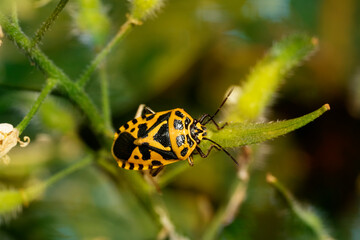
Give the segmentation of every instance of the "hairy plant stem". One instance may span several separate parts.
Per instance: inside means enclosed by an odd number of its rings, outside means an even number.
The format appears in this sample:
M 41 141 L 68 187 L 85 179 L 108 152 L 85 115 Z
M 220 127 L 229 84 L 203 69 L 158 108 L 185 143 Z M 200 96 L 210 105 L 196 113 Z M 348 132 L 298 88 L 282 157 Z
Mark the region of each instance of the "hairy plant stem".
M 90 64 L 78 79 L 76 82 L 79 87 L 83 88 L 86 84 L 90 78 L 92 74 L 96 69 L 103 61 L 106 57 L 116 45 L 119 41 L 125 37 L 127 33 L 129 33 L 133 26 L 134 25 L 139 25 L 140 23 L 134 19 L 129 16 L 126 22 L 122 25 L 117 33 L 111 40 L 92 61 Z
M 16 128 L 18 129 L 20 135 L 27 126 L 40 107 L 42 103 L 45 99 L 51 92 L 56 85 L 56 80 L 51 78 L 47 79 L 45 87 L 42 90 L 40 94 L 36 100 L 28 113 L 23 119 L 17 126 Z
M 13 23 L 9 18 L 0 13 L 0 23 L 3 28 L 5 34 L 8 38 L 10 40 L 16 44 L 30 60 L 33 63 L 49 78 L 56 79 L 58 84 L 68 95 L 84 112 L 89 119 L 96 133 L 112 138 L 112 131 L 106 128 L 103 118 L 93 103 L 83 89 L 76 84 L 58 67 L 36 46 L 32 47 L 32 42 L 20 29 L 17 24 Z
M 60 1 L 54 10 L 51 14 L 47 19 L 36 32 L 36 33 L 33 39 L 32 38 L 32 42 L 31 46 L 33 47 L 41 42 L 43 37 L 47 31 L 55 21 L 68 2 L 70 0 L 60 0 Z

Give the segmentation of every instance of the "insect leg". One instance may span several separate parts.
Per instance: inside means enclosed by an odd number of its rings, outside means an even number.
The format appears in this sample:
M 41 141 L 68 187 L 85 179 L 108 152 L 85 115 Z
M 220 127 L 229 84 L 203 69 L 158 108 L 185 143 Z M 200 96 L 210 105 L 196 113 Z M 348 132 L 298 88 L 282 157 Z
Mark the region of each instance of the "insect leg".
M 199 122 L 203 125 L 207 124 L 210 121 L 212 121 L 217 128 L 217 130 L 221 130 L 222 129 L 228 124 L 227 122 L 222 125 L 223 126 L 219 126 L 219 125 L 210 115 L 206 114 L 205 114 L 200 118 Z M 209 119 L 203 123 L 204 121 L 207 117 L 210 117 L 210 119 Z
M 140 104 L 136 113 L 135 118 L 137 118 L 141 116 L 143 116 L 147 114 L 153 114 L 156 112 L 154 111 L 150 108 L 144 104 Z
M 151 185 L 155 188 L 158 193 L 161 193 L 161 190 L 159 185 L 155 179 L 151 174 L 151 172 L 147 171 L 142 171 L 142 174 L 145 180 Z
M 150 172 L 151 176 L 154 177 L 155 177 L 163 170 L 164 166 L 161 166 L 155 169 L 151 169 Z
M 238 163 L 232 155 L 222 147 L 218 144 L 212 140 L 207 138 L 202 138 L 205 140 L 207 140 L 213 143 L 213 145 L 211 145 L 206 154 L 200 149 L 201 148 L 197 146 L 196 149 L 202 158 L 206 158 L 210 153 L 213 148 L 217 148 L 216 149 L 224 151 L 234 162 L 237 166 L 238 164 Z
M 213 148 L 215 148 L 220 149 L 216 146 L 218 145 L 211 145 L 209 149 L 208 149 L 206 154 L 202 151 L 200 147 L 196 147 L 197 152 L 199 153 L 202 158 L 206 158 L 210 153 Z
M 193 160 L 191 154 L 188 158 L 188 162 L 190 166 L 193 166 L 194 165 Z

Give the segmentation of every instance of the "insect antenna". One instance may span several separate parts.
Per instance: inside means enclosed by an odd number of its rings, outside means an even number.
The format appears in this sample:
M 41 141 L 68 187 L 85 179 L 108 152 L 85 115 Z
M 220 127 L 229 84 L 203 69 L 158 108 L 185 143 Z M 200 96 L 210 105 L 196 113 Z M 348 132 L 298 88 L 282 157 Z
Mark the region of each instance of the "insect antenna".
M 213 119 L 217 114 L 223 106 L 231 94 L 234 88 L 231 88 L 229 92 L 226 97 L 221 104 L 217 110 L 212 116 L 208 114 L 204 114 L 199 120 L 199 121 L 202 125 L 206 125 L 209 122 L 213 120 Z M 206 119 L 207 118 L 209 119 Z
M 217 147 L 228 155 L 233 161 L 236 165 L 239 165 L 235 158 L 226 150 L 220 145 L 214 141 L 208 138 L 205 137 L 202 139 L 207 140 L 211 142 Z

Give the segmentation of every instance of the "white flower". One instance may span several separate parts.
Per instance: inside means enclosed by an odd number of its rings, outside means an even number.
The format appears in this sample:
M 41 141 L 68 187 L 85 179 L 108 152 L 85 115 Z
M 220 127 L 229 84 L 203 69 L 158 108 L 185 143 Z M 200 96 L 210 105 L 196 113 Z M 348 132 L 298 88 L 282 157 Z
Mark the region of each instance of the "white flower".
M 5 164 L 9 164 L 10 160 L 10 158 L 7 154 L 12 148 L 16 146 L 19 141 L 20 148 L 21 147 L 26 147 L 30 142 L 30 138 L 26 136 L 24 137 L 24 141 L 21 141 L 19 137 L 19 131 L 10 124 L 6 123 L 1 123 L 0 126 L 0 160 L 2 160 Z

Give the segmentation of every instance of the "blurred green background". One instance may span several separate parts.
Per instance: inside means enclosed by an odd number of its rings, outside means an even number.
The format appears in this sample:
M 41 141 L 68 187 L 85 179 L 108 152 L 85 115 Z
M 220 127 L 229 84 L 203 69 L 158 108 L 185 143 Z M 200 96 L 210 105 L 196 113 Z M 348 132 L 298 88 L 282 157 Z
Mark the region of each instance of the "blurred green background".
M 360 70 L 358 66 L 360 58 L 360 2 L 355 0 L 300 0 L 168 0 L 158 14 L 134 29 L 107 59 L 106 72 L 109 78 L 111 107 L 113 124 L 117 128 L 133 117 L 139 104 L 144 103 L 156 111 L 182 107 L 194 117 L 215 111 L 229 86 L 241 82 L 274 42 L 294 32 L 304 32 L 319 39 L 319 50 L 301 66 L 294 70 L 278 91 L 266 116 L 268 121 L 298 117 L 311 111 L 328 102 L 332 110 L 316 121 L 289 135 L 261 145 L 252 173 L 247 198 L 233 222 L 223 230 L 218 239 L 312 239 L 308 230 L 292 217 L 287 207 L 265 181 L 266 172 L 272 172 L 302 203 L 310 205 L 325 221 L 332 236 L 337 239 L 360 240 Z M 130 182 L 117 185 L 106 172 L 94 165 L 75 173 L 52 186 L 42 198 L 17 213 L 1 218 L 0 239 L 155 239 L 160 227 L 152 218 L 149 204 L 139 196 L 133 196 Z M 89 148 L 95 149 L 99 145 L 81 112 L 60 91 L 55 91 L 46 101 L 23 134 L 31 137 L 32 143 L 25 149 L 15 148 L 10 153 L 11 165 L 0 164 L 0 181 L 4 188 L 21 188 L 47 178 L 85 155 Z M 233 163 L 222 153 L 216 153 L 190 167 L 163 190 L 163 197 L 177 230 L 192 239 L 199 239 L 216 209 L 224 199 L 236 172 Z M 110 39 L 125 20 L 129 5 L 128 1 L 102 0 L 103 10 L 110 17 L 102 22 L 93 14 L 89 14 L 94 31 L 99 31 L 99 40 L 87 35 L 88 26 L 82 27 L 79 18 L 79 1 L 70 1 L 54 25 L 45 36 L 40 48 L 71 77 L 76 79 L 81 73 L 103 43 Z M 44 84 L 44 77 L 12 43 L 4 39 L 0 51 L 0 121 L 17 125 L 26 114 Z M 56 6 L 57 1 L 50 1 L 42 7 L 34 7 L 35 1 L 28 1 L 19 8 L 20 25 L 30 37 Z M 98 75 L 95 74 L 86 89 L 96 104 L 100 106 Z M 178 167 L 186 162 L 170 165 L 169 169 Z M 119 169 L 125 175 L 137 173 Z

